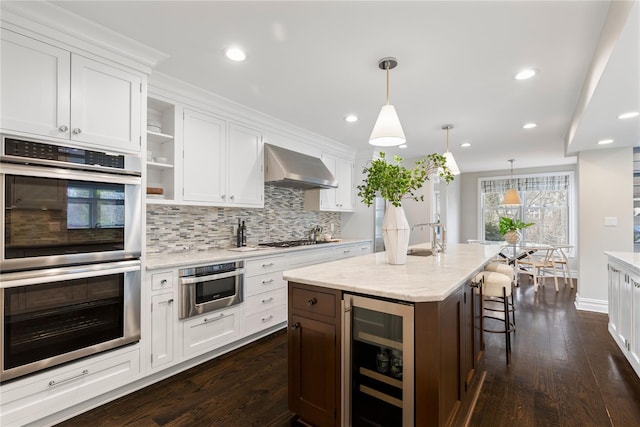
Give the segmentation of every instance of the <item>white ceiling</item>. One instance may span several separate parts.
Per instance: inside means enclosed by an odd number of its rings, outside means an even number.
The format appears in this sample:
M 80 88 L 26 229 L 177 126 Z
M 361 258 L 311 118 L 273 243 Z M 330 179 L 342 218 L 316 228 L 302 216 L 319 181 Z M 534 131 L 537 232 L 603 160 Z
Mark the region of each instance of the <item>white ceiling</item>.
M 595 142 L 607 136 L 616 140 L 606 148 L 639 145 L 639 117 L 623 121 L 615 118 L 622 112 L 640 109 L 640 54 L 638 25 L 640 13 L 637 0 L 626 24 L 603 28 L 609 9 L 610 1 L 380 1 L 290 1 L 286 2 L 156 1 L 58 1 L 53 3 L 169 55 L 154 69 L 247 106 L 361 150 L 370 148 L 368 138 L 378 113 L 385 100 L 385 73 L 376 66 L 380 58 L 391 56 L 398 58 L 399 66 L 391 72 L 391 103 L 395 105 L 408 140 L 408 149 L 385 149 L 407 158 L 445 150 L 444 124 L 454 124 L 450 134 L 450 148 L 463 172 L 506 169 L 510 158 L 516 159 L 515 168 L 575 163 L 575 157 L 565 157 L 565 141 L 572 122 L 578 124 L 568 151 L 573 154 L 583 149 L 599 149 Z M 243 46 L 249 58 L 243 63 L 233 63 L 222 56 L 223 48 L 233 45 Z M 514 74 L 524 67 L 536 67 L 538 75 L 527 81 L 515 81 Z M 622 26 L 622 33 L 610 56 L 599 40 L 604 36 L 616 40 Z M 585 76 L 595 76 L 596 84 L 583 94 Z M 353 112 L 360 117 L 357 123 L 346 123 L 343 118 Z M 533 120 L 539 127 L 524 131 L 522 124 Z M 603 61 L 607 63 L 603 73 L 593 72 Z M 461 142 L 471 142 L 470 148 L 460 148 Z

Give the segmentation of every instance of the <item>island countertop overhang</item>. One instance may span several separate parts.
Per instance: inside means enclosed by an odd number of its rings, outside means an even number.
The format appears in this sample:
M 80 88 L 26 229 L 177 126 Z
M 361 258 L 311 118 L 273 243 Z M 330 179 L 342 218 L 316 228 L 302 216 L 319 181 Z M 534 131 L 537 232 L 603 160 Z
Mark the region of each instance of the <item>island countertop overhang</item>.
M 377 253 L 351 258 L 285 271 L 283 277 L 288 281 L 397 300 L 412 302 L 425 302 L 442 301 L 467 281 L 499 252 L 503 245 L 465 244 L 450 244 L 445 252 L 427 256 L 407 256 L 406 264 L 398 265 L 388 264 L 384 252 Z M 410 247 L 417 249 L 430 249 L 430 244 L 421 244 Z

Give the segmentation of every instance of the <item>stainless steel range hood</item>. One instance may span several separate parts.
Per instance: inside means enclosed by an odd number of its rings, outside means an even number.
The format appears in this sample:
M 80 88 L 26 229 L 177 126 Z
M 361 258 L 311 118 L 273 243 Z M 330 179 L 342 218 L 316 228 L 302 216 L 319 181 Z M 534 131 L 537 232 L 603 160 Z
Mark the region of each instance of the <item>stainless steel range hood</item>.
M 325 165 L 321 159 L 296 152 L 269 144 L 265 144 L 264 148 L 265 152 L 265 183 L 283 187 L 290 187 L 308 189 L 315 189 L 338 188 L 338 183 L 333 175 Z

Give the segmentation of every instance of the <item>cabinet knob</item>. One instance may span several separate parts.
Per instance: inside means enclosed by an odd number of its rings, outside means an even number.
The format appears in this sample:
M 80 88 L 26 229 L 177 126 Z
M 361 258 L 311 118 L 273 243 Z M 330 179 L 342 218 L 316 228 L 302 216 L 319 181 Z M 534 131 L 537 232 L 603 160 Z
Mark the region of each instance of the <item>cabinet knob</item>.
M 221 195 L 221 197 L 224 201 L 226 199 L 226 195 L 222 194 L 224 195 Z
M 168 304 L 172 304 L 174 301 L 173 297 L 171 300 L 170 298 L 167 302 Z
M 77 135 L 80 134 L 82 133 L 80 132 L 82 132 L 80 128 L 75 128 L 73 131 L 73 133 Z
M 301 325 L 299 322 L 294 323 L 291 327 L 291 329 L 299 329 Z
M 68 129 L 69 128 L 65 125 L 63 125 L 58 128 L 60 132 L 66 132 Z
M 230 197 L 231 200 L 234 200 L 235 198 L 234 194 L 233 196 L 232 194 Z
M 309 299 L 308 298 L 307 303 L 310 307 L 311 306 L 317 303 L 317 299 L 314 297 Z
M 161 281 L 161 285 L 163 285 L 163 286 L 167 284 L 167 279 L 162 279 Z

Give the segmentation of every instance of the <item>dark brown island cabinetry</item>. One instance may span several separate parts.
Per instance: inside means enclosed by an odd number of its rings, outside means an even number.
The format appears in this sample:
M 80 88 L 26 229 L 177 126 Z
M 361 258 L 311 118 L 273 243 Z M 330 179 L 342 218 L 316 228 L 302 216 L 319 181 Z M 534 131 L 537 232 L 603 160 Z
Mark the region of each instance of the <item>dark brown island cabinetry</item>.
M 340 426 L 341 348 L 341 291 L 299 284 L 290 284 L 288 295 L 289 314 L 288 318 L 289 394 L 289 408 L 308 424 L 315 426 Z
M 468 282 L 458 288 L 442 301 L 413 303 L 414 337 L 413 349 L 415 395 L 413 400 L 415 409 L 414 426 L 449 426 L 462 425 L 472 405 L 473 397 L 480 386 L 483 357 L 480 298 Z M 348 415 L 350 402 L 343 402 L 341 373 L 350 371 L 341 367 L 342 359 L 343 296 L 341 291 L 332 289 L 289 282 L 289 407 L 305 423 L 316 427 L 349 425 L 349 421 L 342 422 L 340 405 L 344 405 Z M 364 295 L 370 299 L 376 296 Z

